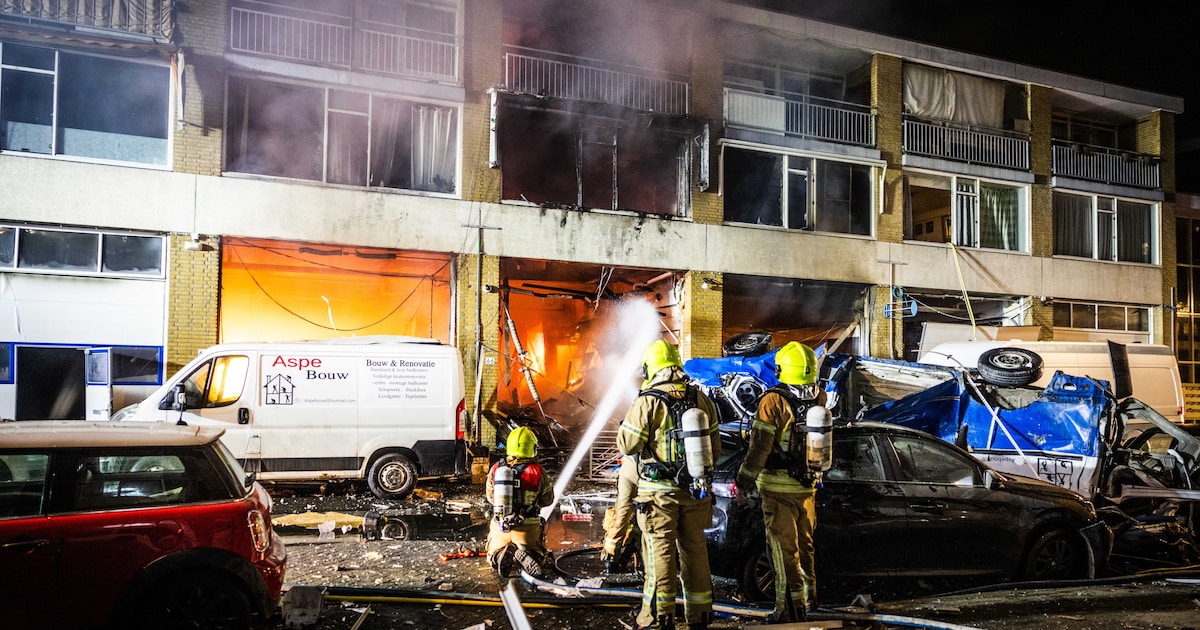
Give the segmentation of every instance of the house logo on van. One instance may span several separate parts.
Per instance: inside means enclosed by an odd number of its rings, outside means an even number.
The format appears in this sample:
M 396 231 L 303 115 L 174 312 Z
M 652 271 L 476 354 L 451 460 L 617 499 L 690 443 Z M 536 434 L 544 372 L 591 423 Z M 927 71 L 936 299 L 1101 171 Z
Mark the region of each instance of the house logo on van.
M 280 374 L 268 375 L 265 380 L 264 391 L 264 404 L 269 405 L 292 405 L 294 397 L 294 385 L 289 376 Z

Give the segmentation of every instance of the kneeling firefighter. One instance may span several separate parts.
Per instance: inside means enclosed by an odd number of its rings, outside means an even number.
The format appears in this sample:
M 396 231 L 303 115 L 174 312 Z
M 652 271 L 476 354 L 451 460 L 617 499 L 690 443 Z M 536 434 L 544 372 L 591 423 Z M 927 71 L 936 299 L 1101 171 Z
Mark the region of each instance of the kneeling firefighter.
M 782 382 L 762 393 L 750 430 L 746 456 L 736 478 L 736 501 L 744 504 L 746 491 L 756 486 L 760 494 L 768 548 L 775 573 L 775 606 L 769 622 L 797 622 L 806 619 L 806 612 L 816 606 L 816 584 L 813 537 L 816 521 L 814 494 L 822 473 L 831 467 L 831 413 L 825 406 L 825 393 L 817 388 L 818 363 L 812 348 L 797 342 L 789 342 L 775 356 L 777 378 Z
M 712 584 L 704 529 L 712 523 L 711 479 L 713 464 L 720 455 L 720 438 L 716 428 L 717 412 L 714 403 L 694 386 L 689 385 L 676 347 L 658 339 L 645 350 L 642 363 L 643 389 L 628 411 L 618 431 L 617 447 L 625 455 L 637 455 L 638 473 L 636 508 L 638 525 L 642 532 L 645 576 L 641 609 L 637 617 L 637 628 L 673 629 L 677 586 L 682 583 L 688 630 L 704 630 L 712 617 Z
M 544 522 L 539 515 L 540 509 L 553 503 L 553 483 L 536 458 L 537 438 L 529 428 L 522 426 L 511 431 L 506 442 L 506 457 L 493 465 L 486 480 L 486 497 L 494 508 L 487 541 L 487 559 L 502 577 L 515 576 L 514 567 L 536 576 L 544 576 L 550 564 L 550 557 L 544 542 Z

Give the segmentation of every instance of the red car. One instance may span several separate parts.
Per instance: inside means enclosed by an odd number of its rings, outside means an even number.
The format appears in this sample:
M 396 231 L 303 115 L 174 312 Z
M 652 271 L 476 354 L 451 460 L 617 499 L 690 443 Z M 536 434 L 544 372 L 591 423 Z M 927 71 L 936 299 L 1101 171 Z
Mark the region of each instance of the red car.
M 286 563 L 286 549 L 271 523 L 271 499 L 219 441 L 219 429 L 160 424 L 65 421 L 0 422 L 0 624 L 0 628 L 244 628 L 277 612 Z

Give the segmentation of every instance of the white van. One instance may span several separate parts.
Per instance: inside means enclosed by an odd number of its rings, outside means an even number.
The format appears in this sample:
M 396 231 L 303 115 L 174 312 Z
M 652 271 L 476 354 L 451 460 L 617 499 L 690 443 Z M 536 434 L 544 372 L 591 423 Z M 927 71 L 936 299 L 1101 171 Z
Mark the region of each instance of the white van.
M 221 344 L 204 350 L 144 401 L 119 411 L 112 420 L 156 421 L 219 426 L 226 430 L 222 439 L 240 461 L 262 481 L 287 481 L 365 478 L 373 493 L 385 499 L 403 498 L 413 490 L 418 477 L 463 474 L 467 468 L 463 432 L 466 418 L 462 359 L 457 349 L 431 339 L 390 336 L 371 336 L 300 342 Z
M 1057 370 L 1072 376 L 1087 376 L 1095 379 L 1108 381 L 1110 389 L 1114 387 L 1115 380 L 1106 342 L 1068 342 L 1011 340 L 943 343 L 922 353 L 917 362 L 928 364 L 969 368 L 976 368 L 978 357 L 986 350 L 1003 347 L 1023 348 L 1037 353 L 1043 360 L 1042 376 L 1030 385 L 1046 387 Z M 1154 344 L 1130 344 L 1124 346 L 1128 360 L 1133 396 L 1145 403 L 1173 423 L 1182 423 L 1184 403 L 1180 376 L 1174 353 L 1169 346 Z

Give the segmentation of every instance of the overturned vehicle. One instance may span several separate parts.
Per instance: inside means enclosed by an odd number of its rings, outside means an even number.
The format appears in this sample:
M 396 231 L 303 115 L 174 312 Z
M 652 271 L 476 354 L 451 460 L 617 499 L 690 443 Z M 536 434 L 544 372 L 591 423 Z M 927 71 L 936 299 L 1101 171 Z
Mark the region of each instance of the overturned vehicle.
M 978 368 L 965 369 L 841 354 L 823 356 L 821 376 L 838 421 L 870 421 L 901 425 L 923 431 L 965 449 L 976 458 L 1001 473 L 1044 480 L 1090 498 L 1115 536 L 1110 568 L 1115 572 L 1200 563 L 1200 526 L 1200 429 L 1171 422 L 1129 393 L 1128 379 L 1121 380 L 1120 346 L 1114 345 L 1116 388 L 1107 381 L 1056 372 L 1046 388 L 1027 386 L 1041 376 L 1041 360 L 1034 351 L 1017 348 L 998 348 L 981 355 Z M 758 394 L 775 384 L 773 354 L 690 360 L 684 368 L 718 402 L 723 428 L 730 436 L 741 436 L 753 415 Z

